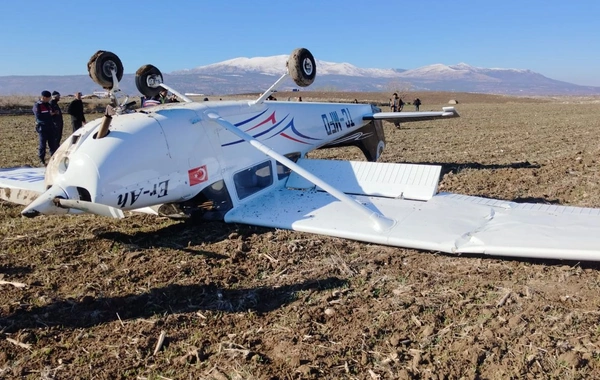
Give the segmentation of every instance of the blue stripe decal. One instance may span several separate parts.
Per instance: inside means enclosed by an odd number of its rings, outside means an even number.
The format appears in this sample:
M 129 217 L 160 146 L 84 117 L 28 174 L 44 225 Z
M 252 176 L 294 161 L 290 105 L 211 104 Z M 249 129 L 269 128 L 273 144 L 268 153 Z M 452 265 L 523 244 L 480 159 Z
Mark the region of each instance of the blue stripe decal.
M 257 115 L 246 120 L 239 122 L 235 124 L 233 124 L 237 127 L 238 127 L 247 123 L 253 120 L 254 120 L 262 115 L 266 112 L 268 111 L 268 109 L 264 109 L 266 110 Z

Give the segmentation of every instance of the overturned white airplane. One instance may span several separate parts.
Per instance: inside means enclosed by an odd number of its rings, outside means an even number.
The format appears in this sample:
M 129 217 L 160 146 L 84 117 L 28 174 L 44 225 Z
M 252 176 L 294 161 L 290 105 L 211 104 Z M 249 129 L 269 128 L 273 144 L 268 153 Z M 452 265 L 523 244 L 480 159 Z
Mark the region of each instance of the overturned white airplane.
M 600 260 L 600 209 L 519 203 L 437 192 L 441 166 L 385 163 L 376 162 L 386 145 L 381 120 L 407 122 L 459 116 L 453 107 L 446 107 L 440 112 L 382 112 L 375 106 L 351 103 L 280 102 L 267 100 L 282 81 L 291 76 L 298 86 L 310 86 L 316 75 L 315 61 L 310 51 L 300 48 L 291 53 L 286 74 L 254 101 L 215 101 L 195 102 L 163 83 L 162 73 L 152 65 L 144 65 L 136 72 L 136 86 L 145 97 L 155 96 L 163 87 L 176 95 L 181 101 L 133 110 L 132 103 L 118 90 L 124 67 L 118 57 L 110 52 L 98 51 L 87 65 L 92 79 L 110 92 L 113 102 L 103 118 L 91 121 L 68 138 L 54 155 L 46 168 L 13 168 L 0 170 L 0 199 L 27 205 L 21 214 L 30 217 L 45 214 L 90 213 L 121 218 L 127 210 L 181 218 L 196 217 L 315 233 L 379 244 L 460 254 L 467 253 L 522 257 L 579 260 Z M 315 149 L 354 144 L 361 149 L 367 160 L 363 162 L 307 159 L 306 154 Z

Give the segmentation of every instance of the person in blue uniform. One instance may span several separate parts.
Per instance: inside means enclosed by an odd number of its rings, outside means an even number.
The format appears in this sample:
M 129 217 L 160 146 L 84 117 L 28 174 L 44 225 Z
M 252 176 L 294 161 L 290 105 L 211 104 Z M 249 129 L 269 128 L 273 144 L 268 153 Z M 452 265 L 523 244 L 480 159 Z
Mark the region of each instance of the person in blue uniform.
M 62 137 L 63 127 L 64 122 L 63 119 L 62 111 L 58 103 L 60 100 L 60 93 L 57 91 L 52 91 L 52 98 L 50 103 L 52 110 L 54 113 L 52 117 L 54 123 L 55 131 L 56 147 L 60 146 L 60 141 Z
M 53 117 L 57 111 L 53 111 L 50 103 L 51 95 L 49 91 L 45 90 L 41 92 L 41 97 L 34 105 L 32 110 L 35 117 L 35 127 L 39 137 L 38 156 L 40 164 L 45 166 L 46 146 L 47 144 L 51 155 L 53 155 L 58 148 Z

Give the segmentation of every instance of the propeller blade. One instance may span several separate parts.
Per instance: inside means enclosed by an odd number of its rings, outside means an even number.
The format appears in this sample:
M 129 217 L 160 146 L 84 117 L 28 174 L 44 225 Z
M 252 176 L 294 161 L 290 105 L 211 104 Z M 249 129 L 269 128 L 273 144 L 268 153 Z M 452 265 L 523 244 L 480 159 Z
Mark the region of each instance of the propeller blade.
M 109 206 L 97 203 L 90 202 L 86 201 L 66 199 L 56 198 L 55 200 L 61 207 L 70 208 L 76 209 L 81 211 L 98 215 L 110 217 L 119 219 L 124 218 L 124 214 L 122 210 Z

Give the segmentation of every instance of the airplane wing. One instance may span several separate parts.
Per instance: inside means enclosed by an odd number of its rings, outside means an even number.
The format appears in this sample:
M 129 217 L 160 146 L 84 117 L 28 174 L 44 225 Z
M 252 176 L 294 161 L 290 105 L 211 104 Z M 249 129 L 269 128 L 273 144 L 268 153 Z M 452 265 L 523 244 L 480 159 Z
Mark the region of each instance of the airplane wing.
M 403 122 L 420 121 L 447 118 L 460 117 L 454 107 L 443 107 L 441 111 L 431 111 L 409 112 L 380 112 L 369 115 L 364 115 L 362 120 L 385 120 L 395 122 Z
M 0 169 L 0 200 L 4 200 L 13 203 L 27 206 L 46 191 L 45 184 L 45 167 L 36 168 L 27 166 L 25 167 L 19 167 Z M 107 213 L 95 212 L 89 209 L 95 205 L 78 201 L 71 201 L 71 208 L 86 212 L 90 212 L 102 215 Z M 152 207 L 147 207 L 131 210 L 137 212 L 158 215 L 158 209 L 160 205 Z M 108 216 L 117 217 L 122 217 L 122 213 L 118 215 L 108 214 Z M 69 201 L 62 200 L 63 204 Z M 81 203 L 81 206 L 77 206 L 76 203 Z
M 29 204 L 46 190 L 44 184 L 45 172 L 45 168 L 36 168 L 35 167 L 19 167 L 0 169 L 0 198 L 7 201 L 18 204 L 25 205 Z
M 383 164 L 378 168 L 367 163 L 362 168 L 356 171 L 349 171 L 340 165 L 338 181 L 352 183 L 351 198 L 372 210 L 392 220 L 393 224 L 384 229 L 374 227 L 373 222 L 327 193 L 316 188 L 299 190 L 295 188 L 286 188 L 267 193 L 249 202 L 228 212 L 225 216 L 225 222 L 234 222 L 320 234 L 391 246 L 438 251 L 457 254 L 463 253 L 535 258 L 600 261 L 600 209 L 519 203 L 446 193 L 434 195 L 434 191 L 421 191 L 421 200 L 408 199 L 402 195 L 413 187 L 438 186 L 426 178 L 430 166 L 414 165 L 411 176 L 401 176 L 405 171 L 400 164 Z M 399 197 L 397 193 L 378 193 L 376 181 L 381 189 L 388 188 L 387 183 L 392 182 L 405 187 Z M 323 169 L 329 171 L 336 162 L 323 164 Z M 313 167 L 319 167 L 320 162 L 308 162 Z M 298 165 L 307 166 L 306 160 L 300 160 Z M 295 180 L 292 173 L 290 180 L 293 186 Z M 366 190 L 357 193 L 362 187 Z

